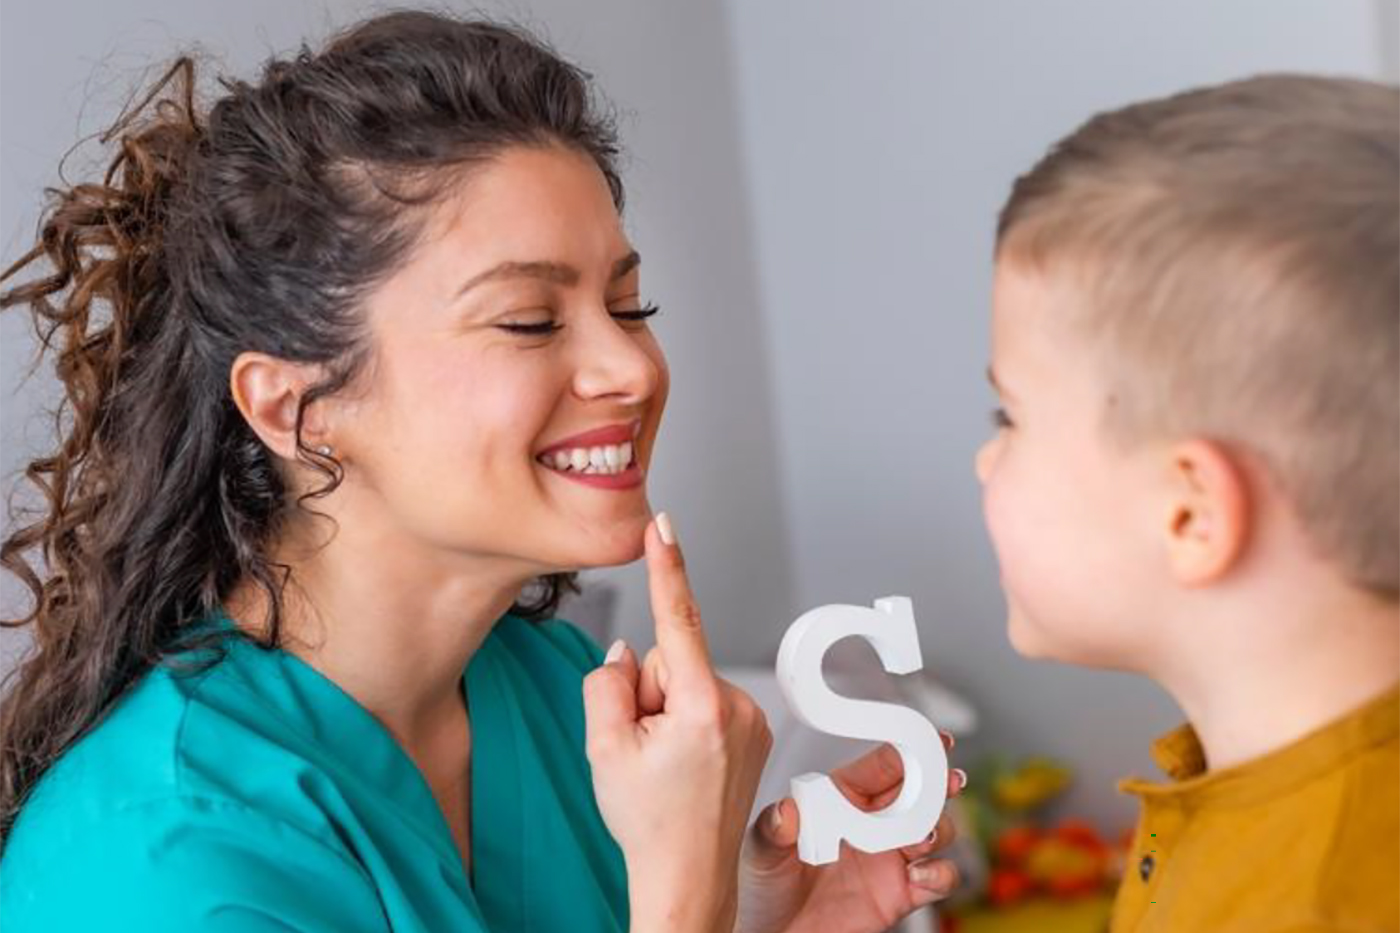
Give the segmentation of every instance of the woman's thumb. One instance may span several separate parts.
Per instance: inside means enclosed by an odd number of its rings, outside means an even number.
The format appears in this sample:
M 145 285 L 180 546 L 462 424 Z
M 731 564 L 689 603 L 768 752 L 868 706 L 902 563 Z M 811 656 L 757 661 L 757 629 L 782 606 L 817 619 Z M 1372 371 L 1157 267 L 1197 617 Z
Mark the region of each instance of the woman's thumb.
M 619 639 L 609 651 L 606 662 L 584 677 L 583 687 L 587 745 L 591 756 L 595 750 L 611 748 L 634 741 L 637 718 L 637 690 L 639 673 L 634 653 Z
M 745 848 L 749 868 L 760 873 L 771 870 L 795 857 L 799 828 L 799 814 L 794 799 L 786 797 L 763 809 L 750 832 L 750 845 Z

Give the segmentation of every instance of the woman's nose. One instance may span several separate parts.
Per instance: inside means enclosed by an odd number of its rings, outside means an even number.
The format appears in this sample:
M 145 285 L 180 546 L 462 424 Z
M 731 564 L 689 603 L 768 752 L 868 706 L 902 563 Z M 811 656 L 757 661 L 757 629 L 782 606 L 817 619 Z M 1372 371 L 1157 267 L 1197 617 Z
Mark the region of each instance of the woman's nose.
M 636 334 L 623 329 L 610 315 L 588 326 L 586 338 L 575 343 L 579 356 L 574 381 L 575 392 L 580 398 L 590 399 L 614 396 L 631 401 L 645 400 L 655 393 L 660 377 L 659 363 L 645 348 Z

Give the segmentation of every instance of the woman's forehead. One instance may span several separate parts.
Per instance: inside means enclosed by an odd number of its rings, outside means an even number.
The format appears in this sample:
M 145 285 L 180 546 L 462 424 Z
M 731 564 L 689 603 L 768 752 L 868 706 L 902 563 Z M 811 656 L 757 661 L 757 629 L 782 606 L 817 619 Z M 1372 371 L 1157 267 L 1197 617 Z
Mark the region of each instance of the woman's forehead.
M 464 262 L 483 272 L 501 263 L 551 262 L 587 268 L 580 270 L 589 274 L 601 266 L 608 270 L 631 251 L 604 175 L 587 155 L 553 146 L 542 148 L 515 147 L 463 175 L 453 191 L 438 204 L 422 246 L 461 269 Z

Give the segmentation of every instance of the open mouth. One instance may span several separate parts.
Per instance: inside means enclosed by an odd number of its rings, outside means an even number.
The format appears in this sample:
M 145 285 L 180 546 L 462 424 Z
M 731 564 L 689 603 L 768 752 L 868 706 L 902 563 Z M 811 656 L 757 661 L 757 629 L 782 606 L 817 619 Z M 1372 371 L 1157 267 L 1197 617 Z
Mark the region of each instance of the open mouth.
M 629 441 L 619 445 L 607 445 L 587 447 L 578 447 L 557 450 L 552 453 L 540 455 L 537 460 L 543 465 L 559 472 L 570 472 L 588 475 L 617 475 L 635 466 L 635 444 Z
M 583 433 L 555 444 L 536 456 L 537 463 L 559 473 L 593 476 L 615 476 L 626 473 L 636 467 L 636 440 L 640 427 L 640 420 L 626 424 L 615 425 Z

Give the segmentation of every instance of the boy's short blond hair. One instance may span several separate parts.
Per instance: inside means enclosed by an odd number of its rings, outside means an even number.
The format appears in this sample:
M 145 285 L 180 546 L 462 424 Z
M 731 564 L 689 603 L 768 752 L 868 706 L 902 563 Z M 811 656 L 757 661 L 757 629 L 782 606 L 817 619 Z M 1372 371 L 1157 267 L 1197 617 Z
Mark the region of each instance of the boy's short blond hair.
M 1074 322 L 1094 345 L 1096 362 L 1108 381 L 1106 423 L 1112 436 L 1127 444 L 1180 436 L 1208 436 L 1261 464 L 1289 500 L 1316 548 L 1339 566 L 1350 582 L 1394 600 L 1400 590 L 1400 89 L 1358 80 L 1275 74 L 1187 92 L 1094 116 L 1017 181 L 999 219 L 997 259 L 1076 277 L 1085 300 Z

